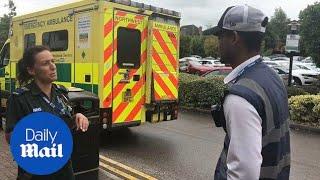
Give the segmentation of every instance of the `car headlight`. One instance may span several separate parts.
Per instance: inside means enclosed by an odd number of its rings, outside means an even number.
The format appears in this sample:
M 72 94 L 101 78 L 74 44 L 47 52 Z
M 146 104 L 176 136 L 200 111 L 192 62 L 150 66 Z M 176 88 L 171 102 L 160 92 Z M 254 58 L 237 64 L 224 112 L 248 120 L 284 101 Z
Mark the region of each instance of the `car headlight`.
M 316 78 L 317 76 L 318 75 L 306 74 L 302 74 L 303 77 L 308 78 Z

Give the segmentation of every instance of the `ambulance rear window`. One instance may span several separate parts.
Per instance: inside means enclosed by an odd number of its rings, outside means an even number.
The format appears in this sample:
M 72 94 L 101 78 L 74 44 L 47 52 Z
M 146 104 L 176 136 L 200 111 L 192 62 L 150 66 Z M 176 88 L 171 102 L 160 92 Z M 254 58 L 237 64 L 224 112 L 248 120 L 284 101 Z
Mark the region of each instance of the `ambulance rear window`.
M 42 38 L 42 44 L 49 47 L 51 50 L 52 51 L 66 51 L 68 48 L 68 31 L 66 30 L 59 30 L 61 31 L 57 31 L 47 32 L 43 33 Z
M 136 69 L 140 67 L 141 47 L 141 33 L 139 30 L 135 29 L 131 29 L 123 27 L 119 27 L 118 30 L 117 36 L 118 40 L 117 45 L 117 64 L 119 68 L 134 69 Z

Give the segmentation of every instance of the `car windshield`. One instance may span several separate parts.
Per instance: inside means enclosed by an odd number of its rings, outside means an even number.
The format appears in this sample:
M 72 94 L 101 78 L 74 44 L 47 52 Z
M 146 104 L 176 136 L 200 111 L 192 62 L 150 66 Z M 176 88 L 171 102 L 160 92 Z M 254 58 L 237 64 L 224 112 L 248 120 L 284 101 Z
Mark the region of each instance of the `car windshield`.
M 288 71 L 289 73 L 289 63 L 285 64 L 283 66 L 281 65 L 282 68 L 281 69 L 285 70 L 283 71 Z M 292 66 L 292 70 L 296 70 L 301 69 L 299 67 L 294 64 Z
M 200 61 L 201 64 L 211 64 L 211 62 L 209 61 Z
M 311 70 L 311 68 L 309 68 L 303 65 L 295 65 L 299 68 L 305 70 Z
M 289 72 L 289 70 L 285 68 L 279 67 L 275 67 L 274 69 L 280 74 L 288 74 Z
M 312 64 L 307 64 L 304 66 L 312 70 L 318 71 L 316 65 Z
M 279 62 L 279 65 L 285 67 L 289 67 L 289 62 Z

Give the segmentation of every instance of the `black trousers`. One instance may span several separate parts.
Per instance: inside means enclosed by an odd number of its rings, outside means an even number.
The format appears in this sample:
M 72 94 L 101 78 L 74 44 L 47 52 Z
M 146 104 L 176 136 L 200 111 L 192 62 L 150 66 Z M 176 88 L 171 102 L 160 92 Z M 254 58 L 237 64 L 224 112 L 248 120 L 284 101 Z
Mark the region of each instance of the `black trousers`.
M 44 175 L 40 176 L 41 175 L 36 175 L 30 174 L 25 171 L 20 167 L 18 167 L 18 175 L 17 180 L 75 180 L 74 173 L 72 167 L 72 165 L 71 160 L 69 160 L 66 165 L 56 172 L 52 174 L 48 175 Z

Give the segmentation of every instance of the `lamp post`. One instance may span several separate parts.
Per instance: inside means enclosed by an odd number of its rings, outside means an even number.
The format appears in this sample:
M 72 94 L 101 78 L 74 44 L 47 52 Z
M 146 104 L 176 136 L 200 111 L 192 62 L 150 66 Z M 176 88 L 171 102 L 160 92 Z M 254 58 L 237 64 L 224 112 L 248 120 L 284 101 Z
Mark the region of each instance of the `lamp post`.
M 290 58 L 289 75 L 288 82 L 288 86 L 291 86 L 292 84 L 292 72 L 293 60 L 293 56 L 296 56 L 300 54 L 299 47 L 299 43 L 300 37 L 298 34 L 300 25 L 298 21 L 291 21 L 288 25 L 290 29 L 289 28 L 289 32 L 287 35 L 286 40 L 286 44 L 285 48 L 287 56 L 291 57 Z

